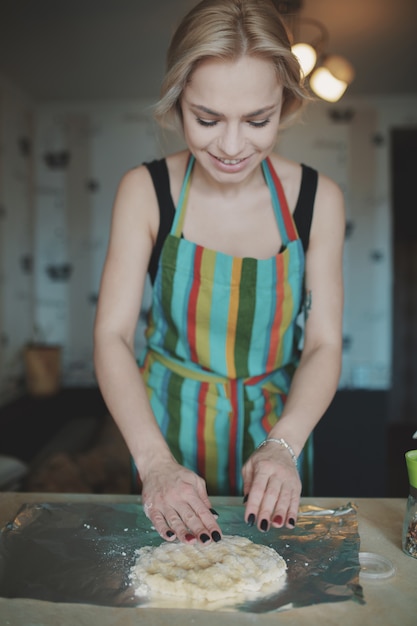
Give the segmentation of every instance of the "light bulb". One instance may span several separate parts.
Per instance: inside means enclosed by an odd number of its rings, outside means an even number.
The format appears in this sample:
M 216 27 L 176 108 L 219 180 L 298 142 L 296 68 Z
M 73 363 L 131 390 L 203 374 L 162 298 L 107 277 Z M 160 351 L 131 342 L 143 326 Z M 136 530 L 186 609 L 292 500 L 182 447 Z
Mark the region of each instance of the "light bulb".
M 313 91 L 321 98 L 330 102 L 335 102 L 339 100 L 347 89 L 348 83 L 335 77 L 326 67 L 318 67 L 313 73 L 310 78 L 310 85 Z
M 341 81 L 345 82 L 349 85 L 354 79 L 355 73 L 353 66 L 342 56 L 333 54 L 325 57 L 323 62 L 323 66 L 327 68 L 331 73 L 334 77 Z
M 304 77 L 306 77 L 313 69 L 316 63 L 317 57 L 316 51 L 310 44 L 302 43 L 298 43 L 293 45 L 291 49 L 293 54 L 295 55 L 299 62 Z

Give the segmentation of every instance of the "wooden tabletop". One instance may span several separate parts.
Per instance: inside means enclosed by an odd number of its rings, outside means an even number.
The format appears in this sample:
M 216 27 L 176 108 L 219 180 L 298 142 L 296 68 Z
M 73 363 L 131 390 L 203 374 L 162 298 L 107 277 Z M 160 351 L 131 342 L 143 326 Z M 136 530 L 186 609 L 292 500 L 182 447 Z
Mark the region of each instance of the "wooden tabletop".
M 135 626 L 139 625 L 154 626 L 212 626 L 214 618 L 218 626 L 268 626 L 286 624 L 301 626 L 314 624 L 343 626 L 352 624 L 386 626 L 417 626 L 417 560 L 403 553 L 401 547 L 401 536 L 406 503 L 405 499 L 365 498 L 303 498 L 302 503 L 315 505 L 325 508 L 335 508 L 351 502 L 357 505 L 359 531 L 361 542 L 360 551 L 376 553 L 390 560 L 396 570 L 393 576 L 382 580 L 367 580 L 360 578 L 364 593 L 365 605 L 360 605 L 350 600 L 344 602 L 326 603 L 274 613 L 262 614 L 216 612 L 187 610 L 167 610 L 144 608 L 114 608 L 76 604 L 62 604 L 22 599 L 0 599 L 0 623 L 5 626 L 28 626 L 33 624 L 45 626 Z M 9 493 L 0 493 L 0 529 L 13 518 L 23 503 L 46 502 L 69 502 L 122 503 L 137 502 L 137 497 L 113 495 Z M 213 506 L 225 504 L 241 504 L 240 498 L 211 498 Z

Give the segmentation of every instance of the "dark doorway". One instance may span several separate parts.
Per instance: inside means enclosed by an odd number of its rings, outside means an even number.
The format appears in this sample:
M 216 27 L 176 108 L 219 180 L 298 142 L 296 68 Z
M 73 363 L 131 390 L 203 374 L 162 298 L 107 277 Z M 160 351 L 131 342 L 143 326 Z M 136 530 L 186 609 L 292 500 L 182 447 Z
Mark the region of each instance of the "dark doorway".
M 416 182 L 417 172 L 417 127 L 392 129 L 391 136 L 392 223 L 393 229 L 393 283 L 392 388 L 390 393 L 388 445 L 388 464 L 389 470 L 387 496 L 406 495 L 408 482 L 404 456 L 405 451 L 417 447 L 417 441 L 412 438 L 413 433 L 417 428 L 417 229 L 415 224 L 417 209 Z
M 415 224 L 417 209 L 416 182 L 417 170 L 417 128 L 401 128 L 392 130 L 391 137 L 392 197 L 393 253 L 393 336 L 392 389 L 389 422 L 417 422 L 417 229 Z

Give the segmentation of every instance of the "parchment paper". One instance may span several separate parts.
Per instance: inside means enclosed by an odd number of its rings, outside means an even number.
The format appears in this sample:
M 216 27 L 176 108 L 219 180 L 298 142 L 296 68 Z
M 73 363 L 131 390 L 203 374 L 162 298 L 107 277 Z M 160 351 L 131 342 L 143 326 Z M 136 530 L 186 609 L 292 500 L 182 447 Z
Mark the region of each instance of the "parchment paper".
M 12 598 L 29 598 L 54 602 L 84 603 L 111 606 L 147 606 L 135 595 L 128 574 L 136 559 L 135 551 L 143 545 L 159 545 L 162 541 L 144 514 L 140 504 L 96 504 L 76 503 L 56 504 L 25 504 L 13 520 L 2 529 L 0 536 L 0 596 Z M 336 510 L 325 510 L 310 506 L 302 506 L 295 530 L 272 529 L 267 533 L 261 533 L 255 528 L 250 528 L 243 522 L 243 506 L 217 506 L 222 533 L 245 536 L 253 541 L 276 549 L 285 559 L 288 567 L 286 584 L 279 593 L 264 599 L 235 606 L 216 606 L 216 610 L 237 610 L 255 613 L 260 613 L 319 603 L 352 600 L 364 604 L 362 588 L 359 583 L 359 539 L 356 511 L 354 505 L 349 504 Z M 169 598 L 164 597 L 163 608 L 169 607 Z

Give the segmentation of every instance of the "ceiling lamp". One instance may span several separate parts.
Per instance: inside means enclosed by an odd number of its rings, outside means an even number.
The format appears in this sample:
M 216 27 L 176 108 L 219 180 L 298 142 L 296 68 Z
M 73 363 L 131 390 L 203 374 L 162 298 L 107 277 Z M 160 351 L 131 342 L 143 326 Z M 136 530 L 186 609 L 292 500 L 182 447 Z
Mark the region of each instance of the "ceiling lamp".
M 297 57 L 304 77 L 307 77 L 315 67 L 317 60 L 317 53 L 314 47 L 307 43 L 300 43 L 293 44 L 292 49 L 293 54 Z
M 350 83 L 353 81 L 355 72 L 351 64 L 344 57 L 327 53 L 329 38 L 328 32 L 324 25 L 317 20 L 301 17 L 299 13 L 302 7 L 302 0 L 279 0 L 274 3 L 287 22 L 292 42 L 292 51 L 299 61 L 303 76 L 307 81 L 312 91 L 321 99 L 331 102 L 336 102 L 342 97 Z
M 321 98 L 330 102 L 336 102 L 343 96 L 348 86 L 354 80 L 354 70 L 352 66 L 344 57 L 336 55 L 329 55 L 323 59 L 320 65 L 314 70 L 310 76 L 309 81 L 310 86 L 313 92 Z

